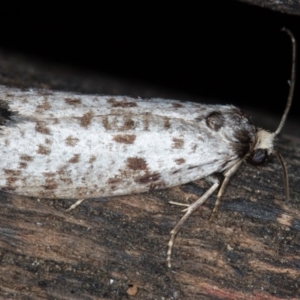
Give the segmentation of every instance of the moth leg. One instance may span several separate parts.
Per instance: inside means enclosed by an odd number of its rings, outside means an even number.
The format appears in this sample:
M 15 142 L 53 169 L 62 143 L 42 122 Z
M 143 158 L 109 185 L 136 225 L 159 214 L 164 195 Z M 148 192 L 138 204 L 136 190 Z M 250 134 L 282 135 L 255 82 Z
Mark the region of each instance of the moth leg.
M 279 152 L 273 150 L 273 152 L 277 157 L 282 167 L 284 180 L 285 188 L 285 197 L 288 202 L 289 199 L 289 186 L 288 173 L 286 164 L 282 156 Z
M 181 206 L 189 207 L 190 205 L 191 204 L 177 202 L 173 201 L 169 201 L 169 203 L 174 205 Z
M 242 160 L 240 160 L 236 163 L 229 169 L 223 173 L 224 177 L 220 188 L 217 195 L 217 199 L 213 210 L 210 217 L 209 221 L 212 221 L 215 216 L 217 213 L 221 202 L 221 198 L 223 195 L 231 177 L 233 176 L 238 169 L 242 162 Z
M 206 192 L 205 194 L 201 196 L 201 197 L 188 207 L 186 212 L 183 216 L 170 233 L 171 237 L 168 243 L 167 260 L 167 264 L 170 269 L 171 265 L 171 255 L 175 237 L 181 227 L 188 218 L 192 213 L 194 211 L 201 205 L 217 190 L 220 185 L 220 182 L 215 182 Z
M 78 200 L 67 209 L 66 212 L 69 212 L 74 209 L 82 203 L 85 199 L 80 199 Z
M 242 160 L 237 161 L 232 167 L 223 173 L 224 178 L 222 182 L 219 180 L 213 183 L 213 185 L 208 189 L 204 195 L 197 200 L 186 209 L 185 210 L 186 212 L 177 224 L 170 233 L 171 236 L 168 245 L 167 258 L 167 262 L 169 269 L 171 266 L 171 255 L 175 237 L 181 227 L 188 218 L 192 213 L 194 211 L 201 205 L 220 187 L 217 197 L 216 203 L 212 213 L 211 220 L 218 210 L 221 200 L 221 198 L 224 193 L 228 183 L 231 178 L 235 173 L 238 169 L 242 162 Z
M 222 173 L 217 173 L 223 177 L 221 179 L 220 176 L 215 176 L 218 174 L 214 174 L 209 176 L 205 178 L 205 181 L 209 182 L 211 184 L 215 184 L 213 183 L 219 182 L 219 183 L 223 181 L 224 177 Z M 183 212 L 186 212 L 191 204 L 187 203 L 177 202 L 173 201 L 169 201 L 169 203 L 175 205 L 185 207 L 187 207 L 181 211 Z

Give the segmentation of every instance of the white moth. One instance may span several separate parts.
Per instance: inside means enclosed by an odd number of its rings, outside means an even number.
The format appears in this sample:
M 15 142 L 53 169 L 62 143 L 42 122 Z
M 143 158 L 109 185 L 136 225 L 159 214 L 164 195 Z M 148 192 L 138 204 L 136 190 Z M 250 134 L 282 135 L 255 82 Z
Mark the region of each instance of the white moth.
M 145 99 L 116 96 L 87 95 L 43 90 L 23 90 L 0 86 L 0 147 L 1 151 L 0 172 L 0 189 L 6 192 L 34 197 L 76 199 L 130 194 L 171 187 L 204 178 L 213 179 L 213 184 L 203 196 L 187 208 L 187 212 L 171 232 L 168 254 L 168 265 L 170 266 L 171 251 L 175 236 L 188 216 L 219 188 L 219 192 L 215 210 L 230 178 L 246 158 L 256 164 L 262 164 L 273 151 L 273 139 L 280 131 L 286 118 L 291 102 L 294 84 L 295 68 L 293 63 L 291 90 L 287 107 L 278 129 L 273 134 L 255 127 L 248 118 L 237 107 L 226 105 L 209 105 L 161 99 Z M 218 180 L 212 176 L 219 173 L 224 175 L 222 180 Z M 295 42 L 291 33 L 287 31 L 291 35 L 295 57 Z

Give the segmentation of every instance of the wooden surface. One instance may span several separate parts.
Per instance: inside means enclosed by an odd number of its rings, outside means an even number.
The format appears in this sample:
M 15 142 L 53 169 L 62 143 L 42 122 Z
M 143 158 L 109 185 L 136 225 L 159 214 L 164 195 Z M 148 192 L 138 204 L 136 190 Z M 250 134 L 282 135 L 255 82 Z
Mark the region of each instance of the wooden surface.
M 166 255 L 169 233 L 181 216 L 180 208 L 169 204 L 170 200 L 190 203 L 202 195 L 209 185 L 202 181 L 151 193 L 110 198 L 88 199 L 69 214 L 65 210 L 74 202 L 70 200 L 59 200 L 35 199 L 0 193 L 0 299 L 221 299 L 300 299 L 300 205 L 299 166 L 300 124 L 289 120 L 274 146 L 283 156 L 288 166 L 290 185 L 290 201 L 284 201 L 284 191 L 281 168 L 276 159 L 260 168 L 243 165 L 229 185 L 216 220 L 210 224 L 208 220 L 214 204 L 215 196 L 192 215 L 180 231 L 175 241 L 172 258 L 172 269 L 166 267 Z M 183 95 L 177 95 L 129 82 L 122 82 L 72 70 L 64 70 L 57 67 L 32 62 L 29 58 L 12 56 L 0 52 L 0 84 L 24 87 L 40 87 L 82 92 L 139 95 L 144 96 L 159 95 L 163 97 L 194 100 Z M 246 110 L 259 125 L 271 130 L 275 129 L 280 119 Z

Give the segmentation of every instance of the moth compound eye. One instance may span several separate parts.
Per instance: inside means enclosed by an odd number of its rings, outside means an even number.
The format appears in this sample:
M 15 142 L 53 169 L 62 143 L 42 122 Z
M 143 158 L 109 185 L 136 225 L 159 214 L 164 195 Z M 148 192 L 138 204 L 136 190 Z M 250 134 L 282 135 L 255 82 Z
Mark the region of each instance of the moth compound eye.
M 256 149 L 256 150 L 252 152 L 248 160 L 249 162 L 250 163 L 254 165 L 261 165 L 265 162 L 268 157 L 268 153 L 266 149 Z

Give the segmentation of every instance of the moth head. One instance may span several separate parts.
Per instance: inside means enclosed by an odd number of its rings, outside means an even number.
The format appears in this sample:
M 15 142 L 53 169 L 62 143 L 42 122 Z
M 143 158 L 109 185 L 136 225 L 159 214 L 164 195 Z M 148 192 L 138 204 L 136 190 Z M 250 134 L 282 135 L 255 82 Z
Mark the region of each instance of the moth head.
M 248 158 L 248 162 L 254 165 L 262 165 L 273 152 L 273 148 L 274 134 L 260 128 L 256 134 L 256 140 L 253 149 L 250 153 L 250 154 Z

